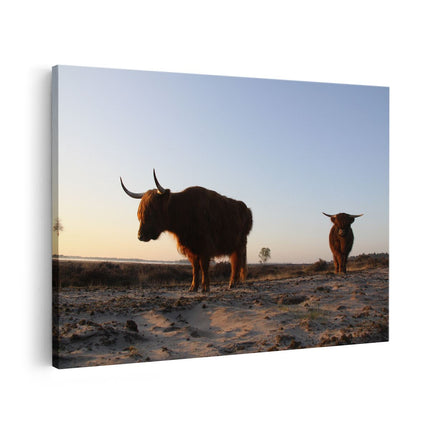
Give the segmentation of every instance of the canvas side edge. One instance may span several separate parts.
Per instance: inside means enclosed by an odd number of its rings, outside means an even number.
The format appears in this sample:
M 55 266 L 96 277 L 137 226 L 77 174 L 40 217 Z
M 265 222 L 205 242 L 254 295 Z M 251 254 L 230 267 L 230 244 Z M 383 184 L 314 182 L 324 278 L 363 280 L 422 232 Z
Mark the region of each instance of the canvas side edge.
M 51 187 L 51 191 L 52 227 L 59 216 L 58 203 L 58 142 L 59 138 L 58 121 L 58 95 L 59 87 L 58 66 L 52 67 L 51 96 Z M 58 356 L 59 342 L 59 333 L 57 332 L 59 325 L 58 298 L 59 278 L 59 269 L 58 265 L 54 265 L 54 261 L 52 255 L 58 254 L 59 250 L 58 241 L 59 243 L 59 236 L 54 235 L 53 227 L 51 228 L 52 246 L 51 264 L 52 268 L 52 357 L 52 366 L 59 368 Z

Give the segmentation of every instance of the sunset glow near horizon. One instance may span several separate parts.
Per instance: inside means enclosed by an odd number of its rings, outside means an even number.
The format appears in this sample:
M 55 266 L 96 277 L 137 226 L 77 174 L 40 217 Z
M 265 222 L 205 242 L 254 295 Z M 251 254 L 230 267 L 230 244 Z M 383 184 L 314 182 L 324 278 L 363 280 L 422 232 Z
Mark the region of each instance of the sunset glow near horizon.
M 327 238 L 332 223 L 321 212 L 363 214 L 352 226 L 356 240 L 351 254 L 388 252 L 389 194 L 389 88 L 379 87 L 153 72 L 58 66 L 58 201 L 53 201 L 54 219 L 57 214 L 64 228 L 58 236 L 53 232 L 54 250 L 68 256 L 124 258 L 173 261 L 185 258 L 177 252 L 175 239 L 165 232 L 158 240 L 145 243 L 138 241 L 137 200 L 128 197 L 120 187 L 119 176 L 131 191 L 142 192 L 155 187 L 152 176 L 153 167 L 162 186 L 176 193 L 190 186 L 199 185 L 245 202 L 253 213 L 253 228 L 248 238 L 248 262 L 256 264 L 261 247 L 271 248 L 271 262 L 311 263 L 319 259 L 332 260 Z

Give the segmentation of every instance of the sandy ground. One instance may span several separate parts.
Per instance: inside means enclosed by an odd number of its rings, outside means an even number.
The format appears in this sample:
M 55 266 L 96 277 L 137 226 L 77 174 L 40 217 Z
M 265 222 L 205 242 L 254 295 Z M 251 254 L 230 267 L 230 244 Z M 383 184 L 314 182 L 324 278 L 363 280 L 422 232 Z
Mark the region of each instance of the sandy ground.
M 56 304 L 59 312 L 58 325 L 54 323 L 54 362 L 58 367 L 63 368 L 222 355 L 348 344 L 388 341 L 388 268 L 378 268 L 341 275 L 323 274 L 283 280 L 248 282 L 233 290 L 226 290 L 224 285 L 212 285 L 210 295 L 189 293 L 186 287 L 115 288 L 99 287 L 86 289 L 69 287 L 60 289 Z

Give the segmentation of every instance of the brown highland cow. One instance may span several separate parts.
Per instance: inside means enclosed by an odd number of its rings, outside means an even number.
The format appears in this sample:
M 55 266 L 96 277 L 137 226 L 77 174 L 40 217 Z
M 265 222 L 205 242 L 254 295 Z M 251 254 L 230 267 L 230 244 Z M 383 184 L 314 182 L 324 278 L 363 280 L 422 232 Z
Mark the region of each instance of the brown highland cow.
M 201 271 L 202 292 L 209 292 L 209 278 L 208 273 L 210 258 L 226 255 L 230 256 L 231 268 L 231 274 L 229 288 L 233 287 L 238 283 L 239 279 L 244 280 L 247 274 L 246 255 L 247 236 L 252 228 L 252 212 L 244 203 L 221 195 L 213 191 L 197 186 L 188 188 L 181 192 L 174 193 L 160 185 L 153 169 L 154 180 L 157 188 L 143 193 L 134 193 L 127 190 L 120 177 L 122 187 L 129 197 L 141 199 L 137 214 L 140 225 L 138 232 L 138 239 L 142 241 L 156 240 L 163 231 L 170 232 L 176 238 L 178 250 L 190 260 L 193 270 L 193 277 L 190 291 L 197 291 L 199 286 L 199 279 Z
M 354 222 L 355 218 L 362 216 L 364 214 L 358 215 L 351 215 L 344 213 L 340 213 L 336 215 L 329 215 L 323 212 L 323 214 L 331 218 L 331 220 L 334 224 L 330 230 L 329 239 L 330 248 L 333 254 L 333 260 L 336 274 L 341 272 L 346 273 L 346 269 L 347 259 L 353 245 L 354 239 L 353 233 L 350 225 Z

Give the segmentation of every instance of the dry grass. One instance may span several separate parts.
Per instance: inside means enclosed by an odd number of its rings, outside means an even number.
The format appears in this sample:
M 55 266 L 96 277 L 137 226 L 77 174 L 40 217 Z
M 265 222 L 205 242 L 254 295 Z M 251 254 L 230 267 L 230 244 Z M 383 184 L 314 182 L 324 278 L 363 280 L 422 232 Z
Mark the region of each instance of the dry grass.
M 143 288 L 156 285 L 169 286 L 190 284 L 192 277 L 192 270 L 190 265 L 141 264 L 137 263 L 91 262 L 63 261 L 53 260 L 53 285 L 55 289 L 59 286 L 66 287 L 95 287 L 102 286 L 115 287 L 138 286 Z M 252 264 L 248 266 L 248 282 L 258 281 L 288 279 L 308 275 L 333 272 L 333 263 L 320 259 L 312 264 Z M 348 266 L 349 271 L 365 270 L 371 268 L 388 267 L 388 254 L 364 254 L 350 259 Z M 230 272 L 230 264 L 226 262 L 221 262 L 211 266 L 210 271 L 211 282 L 215 284 L 220 283 L 228 283 Z

